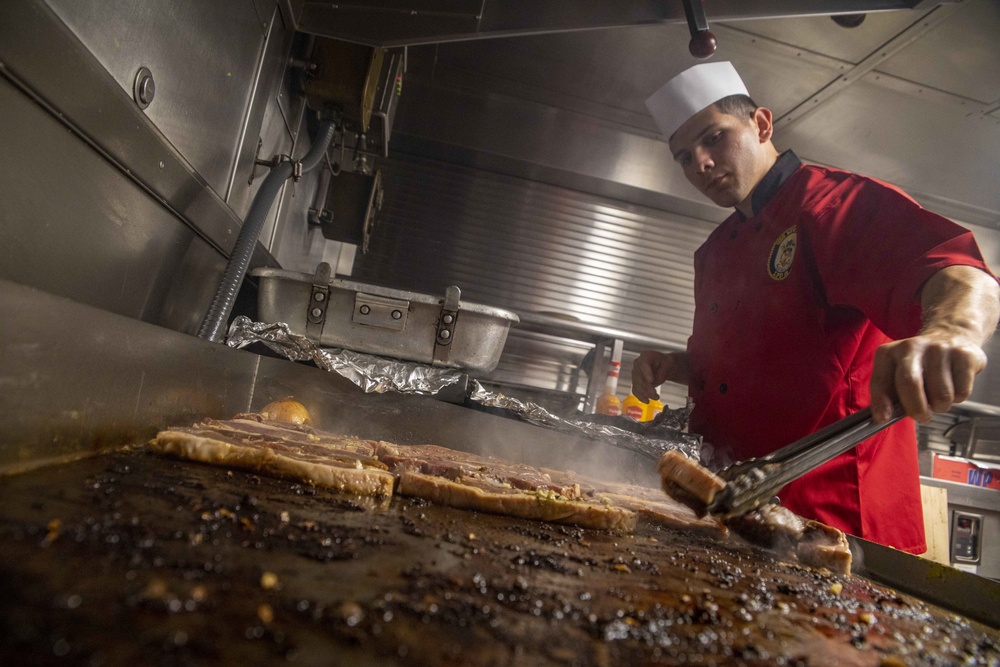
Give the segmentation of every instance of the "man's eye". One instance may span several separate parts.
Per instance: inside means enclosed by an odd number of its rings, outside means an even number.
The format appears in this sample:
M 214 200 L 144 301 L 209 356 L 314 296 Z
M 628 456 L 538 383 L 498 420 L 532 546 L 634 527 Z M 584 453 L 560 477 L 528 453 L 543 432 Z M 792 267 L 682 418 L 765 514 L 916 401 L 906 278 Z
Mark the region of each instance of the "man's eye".
M 705 145 L 713 145 L 718 142 L 721 138 L 722 133 L 721 131 L 707 137 L 705 141 Z
M 691 156 L 688 154 L 682 157 L 680 161 L 681 166 L 688 166 L 691 162 Z

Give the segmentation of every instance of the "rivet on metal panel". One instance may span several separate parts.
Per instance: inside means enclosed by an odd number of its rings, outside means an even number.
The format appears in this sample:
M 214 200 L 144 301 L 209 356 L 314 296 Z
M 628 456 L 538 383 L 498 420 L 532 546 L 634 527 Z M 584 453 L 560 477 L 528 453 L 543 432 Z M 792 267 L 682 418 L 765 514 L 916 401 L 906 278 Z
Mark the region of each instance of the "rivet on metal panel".
M 353 321 L 358 324 L 369 326 L 378 327 L 395 331 L 403 331 L 406 326 L 407 314 L 411 304 L 405 300 L 356 292 Z
M 155 83 L 151 71 L 145 66 L 139 68 L 135 77 L 133 87 L 133 97 L 138 106 L 142 109 L 147 108 L 151 103 L 155 95 Z

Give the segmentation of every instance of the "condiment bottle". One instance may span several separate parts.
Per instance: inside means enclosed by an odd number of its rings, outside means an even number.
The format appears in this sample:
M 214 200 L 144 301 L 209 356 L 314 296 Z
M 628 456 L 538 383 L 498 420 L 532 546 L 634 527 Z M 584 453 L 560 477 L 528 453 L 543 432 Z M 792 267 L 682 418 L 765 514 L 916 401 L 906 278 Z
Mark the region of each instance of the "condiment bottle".
M 651 399 L 647 406 L 647 417 L 646 421 L 652 420 L 663 411 L 664 407 L 663 402 L 657 399 Z
M 621 405 L 621 411 L 623 415 L 631 418 L 638 422 L 647 421 L 646 414 L 647 416 L 648 405 L 643 403 L 633 394 L 629 394 L 624 400 Z
M 621 359 L 623 342 L 615 339 L 612 349 L 612 355 L 606 381 L 605 393 L 596 400 L 595 413 L 611 416 L 619 416 L 621 412 L 621 402 L 616 394 L 621 365 Z

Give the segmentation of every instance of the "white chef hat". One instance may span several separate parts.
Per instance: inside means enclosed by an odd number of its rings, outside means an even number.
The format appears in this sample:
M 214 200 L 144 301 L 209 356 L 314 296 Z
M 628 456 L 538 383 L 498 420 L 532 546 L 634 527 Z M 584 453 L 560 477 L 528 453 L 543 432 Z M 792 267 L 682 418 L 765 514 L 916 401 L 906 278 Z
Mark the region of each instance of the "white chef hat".
M 685 122 L 695 114 L 722 98 L 738 94 L 749 95 L 746 87 L 731 62 L 722 62 L 698 64 L 682 72 L 669 81 L 646 100 L 646 106 L 664 135 L 669 137 Z

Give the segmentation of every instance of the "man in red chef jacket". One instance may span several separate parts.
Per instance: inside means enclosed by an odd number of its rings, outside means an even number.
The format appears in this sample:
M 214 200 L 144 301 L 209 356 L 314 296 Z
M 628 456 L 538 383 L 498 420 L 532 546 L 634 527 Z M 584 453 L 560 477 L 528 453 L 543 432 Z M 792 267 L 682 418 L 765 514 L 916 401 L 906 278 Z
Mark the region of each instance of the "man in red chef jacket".
M 772 111 L 755 105 L 731 63 L 719 62 L 692 67 L 668 82 L 646 102 L 688 180 L 717 205 L 736 209 L 695 253 L 695 314 L 686 353 L 643 352 L 633 366 L 633 393 L 643 402 L 657 396 L 655 388 L 667 380 L 687 384 L 694 403 L 690 424 L 726 461 L 762 456 L 870 404 L 877 421 L 888 421 L 893 400 L 898 398 L 909 416 L 922 423 L 970 396 L 975 375 L 987 365 L 982 346 L 995 329 L 1000 313 L 1000 291 L 970 232 L 923 208 L 894 186 L 842 170 L 804 165 L 791 150 L 779 155 L 772 143 Z M 914 422 L 906 418 L 782 489 L 781 503 L 803 517 L 813 518 L 855 535 L 913 553 L 925 552 Z

